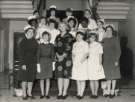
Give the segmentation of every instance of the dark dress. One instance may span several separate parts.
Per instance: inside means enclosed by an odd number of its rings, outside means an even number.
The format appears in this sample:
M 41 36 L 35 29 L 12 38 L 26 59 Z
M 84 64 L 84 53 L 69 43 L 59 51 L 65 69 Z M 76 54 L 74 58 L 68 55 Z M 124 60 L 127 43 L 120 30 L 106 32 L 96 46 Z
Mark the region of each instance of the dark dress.
M 55 52 L 59 55 L 67 54 L 66 55 L 66 56 L 62 61 L 58 61 L 58 59 L 56 56 L 56 61 L 55 68 L 56 66 L 55 73 L 55 77 L 58 78 L 69 78 L 71 77 L 72 63 L 72 52 L 71 54 L 74 40 L 74 38 L 71 34 L 67 33 L 63 36 L 62 37 L 60 33 L 56 38 L 55 43 Z
M 36 72 L 37 56 L 38 48 L 38 44 L 36 40 L 32 38 L 33 39 L 26 39 L 26 38 L 22 40 L 20 44 L 20 51 L 21 61 L 21 65 L 26 65 L 26 70 L 23 70 L 23 68 L 20 74 L 22 75 L 20 75 L 21 77 L 20 79 L 23 81 L 33 82 L 35 80 Z
M 53 68 L 52 63 L 54 60 L 54 45 L 50 43 L 48 44 L 43 44 L 43 43 L 39 45 L 38 58 L 38 60 L 40 64 L 41 68 L 41 72 L 39 73 L 37 73 L 37 79 L 41 79 L 52 78 L 53 74 Z
M 103 59 L 103 66 L 105 74 L 105 76 L 107 80 L 120 79 L 120 69 L 118 65 L 116 68 L 115 63 L 116 62 L 118 62 L 120 57 L 121 52 L 120 48 L 120 44 L 117 38 L 113 37 L 111 38 L 105 38 L 103 41 L 103 52 L 104 50 Z

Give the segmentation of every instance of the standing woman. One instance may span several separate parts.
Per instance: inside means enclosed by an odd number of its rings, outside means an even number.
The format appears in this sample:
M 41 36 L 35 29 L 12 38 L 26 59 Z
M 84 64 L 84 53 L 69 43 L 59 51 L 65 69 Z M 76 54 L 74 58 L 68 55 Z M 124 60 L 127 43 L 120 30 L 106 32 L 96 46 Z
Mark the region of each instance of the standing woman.
M 55 67 L 56 65 L 55 74 L 56 79 L 57 77 L 58 84 L 58 88 L 59 92 L 57 98 L 59 99 L 63 99 L 67 98 L 67 91 L 69 84 L 70 80 L 69 79 L 71 76 L 72 60 L 72 47 L 74 39 L 72 35 L 68 33 L 67 29 L 68 31 L 68 29 L 67 25 L 65 23 L 61 23 L 59 24 L 60 34 L 56 37 L 55 44 L 56 58 L 56 62 Z
M 89 46 L 89 50 L 88 65 L 88 71 L 87 69 L 88 73 L 88 78 L 90 81 L 90 85 L 91 91 L 92 93 L 91 98 L 97 98 L 98 96 L 99 81 L 100 79 L 104 79 L 105 77 L 103 68 L 102 63 L 102 59 L 103 49 L 102 45 L 98 42 L 97 38 L 97 34 L 95 33 L 91 33 L 89 37 L 90 42 Z
M 78 99 L 82 99 L 83 97 L 84 92 L 86 83 L 84 82 L 88 79 L 87 74 L 87 68 L 88 62 L 87 64 L 88 49 L 88 43 L 84 41 L 84 33 L 82 32 L 77 32 L 76 37 L 76 41 L 73 46 L 72 55 L 73 62 L 72 77 L 73 80 L 76 80 L 77 88 L 77 97 Z
M 106 34 L 106 36 L 103 41 L 103 48 L 104 52 L 103 59 L 103 66 L 107 82 L 107 88 L 106 92 L 107 91 L 106 95 L 108 96 L 109 94 L 110 98 L 111 98 L 115 96 L 115 92 L 116 84 L 117 80 L 120 79 L 121 75 L 120 77 L 119 61 L 120 55 L 121 54 L 120 45 L 118 39 L 119 38 L 114 37 L 113 32 L 114 34 L 114 28 L 110 25 L 109 25 L 105 28 Z
M 29 16 L 27 19 L 28 24 L 34 28 L 36 29 L 38 26 L 38 20 L 36 15 L 31 15 L 33 16 Z
M 63 22 L 67 23 L 70 17 L 74 17 L 73 14 L 73 9 L 71 8 L 67 8 L 65 14 L 66 14 L 66 18 L 63 19 Z
M 85 9 L 84 14 L 84 18 L 85 16 L 88 20 L 88 29 L 92 31 L 90 32 L 95 31 L 96 31 L 98 27 L 97 28 L 97 23 L 96 22 L 93 18 L 92 16 L 92 12 L 88 9 Z
M 98 29 L 97 31 L 98 35 L 98 41 L 101 42 L 102 42 L 103 38 L 104 40 L 105 33 L 104 24 L 105 22 L 101 19 L 97 21 Z
M 50 43 L 54 44 L 55 40 L 58 34 L 59 36 L 60 32 L 57 28 L 57 22 L 55 20 L 51 19 L 50 19 L 48 23 L 48 27 L 47 31 L 51 34 L 51 38 Z
M 57 9 L 55 5 L 51 5 L 49 8 L 48 21 L 51 19 L 55 20 L 58 24 L 60 21 L 58 17 L 57 19 Z
M 39 66 L 40 66 L 38 71 L 39 71 L 37 74 L 37 79 L 40 79 L 40 84 L 41 94 L 40 98 L 44 98 L 44 94 L 48 100 L 50 98 L 49 94 L 50 86 L 50 78 L 52 78 L 53 74 L 52 76 L 53 72 L 53 68 L 52 63 L 54 59 L 54 45 L 50 43 L 50 41 L 51 37 L 49 33 L 45 31 L 44 33 L 43 31 L 42 37 L 43 41 L 42 42 L 39 46 L 38 55 Z M 44 80 L 46 80 L 46 94 L 44 91 Z
M 76 30 L 77 21 L 74 17 L 70 17 L 72 18 L 69 18 L 67 22 L 68 22 L 69 29 L 69 33 L 72 34 L 73 37 L 76 37 L 77 28 Z
M 34 33 L 35 29 L 30 26 L 27 26 L 24 28 L 25 32 L 25 39 L 22 40 L 20 44 L 20 51 L 21 57 L 22 73 L 22 79 L 21 77 L 22 82 L 23 98 L 25 100 L 27 99 L 27 95 L 31 98 L 33 99 L 34 97 L 32 96 L 32 92 L 33 82 L 35 79 L 36 73 L 37 63 L 37 59 L 38 45 L 37 41 L 34 38 Z
M 35 38 L 39 41 L 40 44 L 42 41 L 42 34 L 45 30 L 46 32 L 48 28 L 47 24 L 47 20 L 46 17 L 40 17 L 39 22 L 37 29 L 37 33 Z

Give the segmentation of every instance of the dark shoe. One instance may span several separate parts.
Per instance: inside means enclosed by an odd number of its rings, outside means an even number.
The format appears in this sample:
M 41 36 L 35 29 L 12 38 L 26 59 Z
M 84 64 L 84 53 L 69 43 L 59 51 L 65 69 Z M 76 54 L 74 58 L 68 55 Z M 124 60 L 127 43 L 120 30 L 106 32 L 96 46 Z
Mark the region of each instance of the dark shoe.
M 97 99 L 98 97 L 98 95 L 94 95 L 94 98 Z
M 45 99 L 50 99 L 50 96 L 48 95 L 44 96 L 47 98 Z
M 90 98 L 94 98 L 96 96 L 92 95 L 91 94 Z
M 78 99 L 81 97 L 78 95 L 75 97 Z
M 58 95 L 57 98 L 58 99 L 62 99 L 62 95 Z
M 43 99 L 44 97 L 44 95 L 42 95 L 41 94 L 40 99 Z
M 66 95 L 62 96 L 62 99 L 66 99 L 68 96 L 69 95 Z
M 80 100 L 84 98 L 84 96 L 79 96 L 79 98 Z
M 35 97 L 33 96 L 27 96 L 31 99 L 35 99 Z
M 103 97 L 108 97 L 109 95 L 108 94 L 104 94 Z
M 21 99 L 26 100 L 29 98 L 26 96 Z
M 108 97 L 113 98 L 114 98 L 115 95 L 111 95 Z

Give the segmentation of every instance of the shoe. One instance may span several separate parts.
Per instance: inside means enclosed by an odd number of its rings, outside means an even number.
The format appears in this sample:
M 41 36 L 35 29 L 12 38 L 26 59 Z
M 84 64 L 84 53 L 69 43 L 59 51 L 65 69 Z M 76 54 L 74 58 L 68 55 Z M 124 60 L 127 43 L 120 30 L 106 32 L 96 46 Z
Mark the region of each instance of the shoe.
M 108 97 L 109 95 L 108 94 L 104 94 L 103 97 Z
M 29 98 L 26 96 L 21 99 L 26 100 Z
M 98 97 L 98 95 L 94 95 L 94 98 L 97 99 Z
M 62 95 L 58 95 L 57 98 L 58 99 L 62 99 Z
M 41 94 L 40 99 L 43 99 L 44 97 L 44 95 L 42 95 Z
M 66 99 L 68 96 L 69 95 L 66 95 L 62 96 L 62 99 Z
M 27 96 L 31 99 L 35 99 L 35 97 L 33 96 Z
M 116 96 L 114 95 L 109 95 L 109 98 L 114 98 Z
M 95 98 L 95 96 L 93 95 L 91 95 L 90 98 Z
M 78 95 L 75 97 L 78 99 L 81 97 Z
M 84 98 L 84 96 L 79 96 L 79 98 L 80 100 Z
M 48 95 L 44 96 L 47 98 L 45 99 L 50 99 L 50 96 Z

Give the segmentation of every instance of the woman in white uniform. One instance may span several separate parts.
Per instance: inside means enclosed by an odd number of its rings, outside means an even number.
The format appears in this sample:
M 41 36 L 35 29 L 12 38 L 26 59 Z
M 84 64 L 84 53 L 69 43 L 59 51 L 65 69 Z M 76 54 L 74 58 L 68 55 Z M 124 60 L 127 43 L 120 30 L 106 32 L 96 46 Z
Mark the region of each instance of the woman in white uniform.
M 97 34 L 95 33 L 91 33 L 89 37 L 90 42 L 89 47 L 89 52 L 88 63 L 88 67 L 87 72 L 88 72 L 87 76 L 88 74 L 88 78 L 90 81 L 90 86 L 92 94 L 91 96 L 92 98 L 96 98 L 98 97 L 98 93 L 99 83 L 98 81 L 101 79 L 104 79 L 105 77 L 103 68 L 102 63 L 102 59 L 103 49 L 102 45 L 98 42 L 97 41 Z
M 81 99 L 83 98 L 83 94 L 85 89 L 85 82 L 88 78 L 87 77 L 87 68 L 88 62 L 87 64 L 88 49 L 88 43 L 83 40 L 84 38 L 84 33 L 80 32 L 77 32 L 76 36 L 76 40 L 78 40 L 74 43 L 72 53 L 73 64 L 72 73 L 72 79 L 75 80 L 76 80 L 77 86 L 77 98 Z

